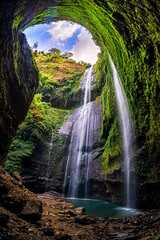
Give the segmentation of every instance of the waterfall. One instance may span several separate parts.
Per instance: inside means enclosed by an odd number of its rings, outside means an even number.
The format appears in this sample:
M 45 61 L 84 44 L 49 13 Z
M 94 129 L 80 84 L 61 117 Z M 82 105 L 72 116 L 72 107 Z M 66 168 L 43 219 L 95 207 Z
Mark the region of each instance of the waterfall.
M 53 144 L 54 130 L 52 128 L 52 132 L 50 145 L 49 150 L 49 154 L 48 159 L 49 157 L 48 161 L 49 159 L 48 163 L 48 165 L 51 158 L 51 155 Z
M 83 179 L 85 179 L 85 183 L 84 196 L 87 197 L 88 187 L 88 181 L 89 167 L 90 159 L 88 151 L 89 147 L 89 142 L 90 120 L 90 115 L 92 106 L 91 97 L 91 85 L 93 78 L 93 74 L 94 66 L 91 66 L 90 68 L 86 70 L 83 76 L 81 84 L 81 88 L 84 92 L 83 106 L 78 110 L 78 118 L 74 123 L 72 129 L 71 139 L 69 148 L 69 152 L 67 162 L 65 173 L 64 182 L 64 188 L 66 187 L 68 176 L 70 177 L 68 187 L 68 196 L 71 197 L 78 197 L 79 189 L 79 185 L 81 172 L 81 168 L 85 167 L 84 168 L 83 175 Z
M 54 130 L 52 128 L 51 142 L 50 140 L 49 150 L 48 157 L 47 170 L 45 176 L 47 178 L 48 180 L 49 175 L 49 168 L 50 164 L 51 156 L 53 145 Z M 47 183 L 46 185 L 48 188 L 48 181 L 47 179 Z M 47 191 L 47 188 L 46 189 Z
M 127 207 L 131 207 L 131 202 L 134 200 L 132 199 L 131 198 L 131 190 L 132 192 L 131 185 L 131 159 L 132 143 L 131 126 L 131 122 L 130 113 L 127 101 L 125 94 L 120 78 L 113 62 L 110 55 L 109 56 L 110 62 L 113 78 L 116 95 L 118 106 L 120 118 L 122 135 L 123 146 L 124 162 L 125 171 L 126 189 L 126 203 Z

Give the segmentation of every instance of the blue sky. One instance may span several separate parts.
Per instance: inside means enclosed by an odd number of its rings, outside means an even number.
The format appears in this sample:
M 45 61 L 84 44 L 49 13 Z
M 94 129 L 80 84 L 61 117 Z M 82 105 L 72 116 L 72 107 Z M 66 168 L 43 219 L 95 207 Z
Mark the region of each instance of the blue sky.
M 53 22 L 49 24 L 41 24 L 37 25 L 27 28 L 24 32 L 27 38 L 30 47 L 33 47 L 33 44 L 38 41 L 38 51 L 43 51 L 48 52 L 49 48 L 55 47 L 61 50 L 62 54 L 63 52 L 67 52 L 69 51 L 73 53 L 73 57 L 71 57 L 77 61 L 81 61 L 88 62 L 88 63 L 95 64 L 97 60 L 97 55 L 100 51 L 99 47 L 95 45 L 92 39 L 92 36 L 88 30 L 82 26 L 76 23 L 74 23 L 67 21 L 59 21 L 57 22 Z

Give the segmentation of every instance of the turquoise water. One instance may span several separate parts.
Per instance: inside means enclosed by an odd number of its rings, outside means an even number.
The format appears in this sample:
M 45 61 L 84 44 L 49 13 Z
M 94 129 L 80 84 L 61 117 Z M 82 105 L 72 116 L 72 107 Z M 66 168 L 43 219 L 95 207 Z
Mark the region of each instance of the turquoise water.
M 75 207 L 84 207 L 86 211 L 87 215 L 97 217 L 118 217 L 131 216 L 135 215 L 139 213 L 136 209 L 127 208 L 118 206 L 118 205 L 107 202 L 106 201 L 89 199 L 68 198 L 67 198 L 68 201 L 74 204 Z

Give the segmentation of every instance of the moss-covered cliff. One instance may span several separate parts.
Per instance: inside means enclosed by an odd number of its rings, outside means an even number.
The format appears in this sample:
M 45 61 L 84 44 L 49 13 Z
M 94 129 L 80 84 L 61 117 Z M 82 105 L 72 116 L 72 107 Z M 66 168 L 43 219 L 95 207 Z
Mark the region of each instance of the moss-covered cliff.
M 81 91 L 80 88 L 80 81 L 85 69 L 84 64 L 76 63 L 74 60 L 66 59 L 59 55 L 47 53 L 40 54 L 33 51 L 39 72 L 39 86 L 30 107 L 26 117 L 22 124 L 20 124 L 10 148 L 4 168 L 11 172 L 15 172 L 20 174 L 22 169 L 22 176 L 27 175 L 31 176 L 33 175 L 36 180 L 38 190 L 41 184 L 37 182 L 39 177 L 46 177 L 47 167 L 51 168 L 48 161 L 50 161 L 49 156 L 49 152 L 52 135 L 53 134 L 52 144 L 56 143 L 53 147 L 57 148 L 57 144 L 63 145 L 58 138 L 58 132 L 63 123 L 65 122 L 69 115 L 73 112 L 75 104 L 80 104 Z M 62 158 L 61 154 L 57 154 L 58 162 Z M 78 101 L 75 99 L 77 95 Z M 65 109 L 69 107 L 69 110 Z M 54 151 L 56 155 L 56 149 Z M 23 168 L 21 168 L 23 164 Z M 32 185 L 33 187 L 33 180 Z
M 35 60 L 40 73 L 40 84 L 38 92 L 43 94 L 42 100 L 46 102 L 51 102 L 52 107 L 64 109 L 70 109 L 80 104 L 81 99 L 80 98 L 81 93 L 80 90 L 80 82 L 83 74 L 87 67 L 91 66 L 87 63 L 81 64 L 71 59 L 66 59 L 61 55 L 46 53 L 43 54 L 35 54 Z
M 103 159 L 104 167 L 106 173 L 113 167 L 117 166 L 117 159 L 114 163 L 110 160 L 114 159 L 118 154 L 120 147 L 119 133 L 115 103 L 115 97 L 112 80 L 111 81 L 107 51 L 111 54 L 118 71 L 127 96 L 134 122 L 137 149 L 136 154 L 136 164 L 137 173 L 142 176 L 150 182 L 156 182 L 159 180 L 160 168 L 159 153 L 160 135 L 160 101 L 159 92 L 160 88 L 159 75 L 159 48 L 160 44 L 159 39 L 159 15 L 160 3 L 155 0 L 141 0 L 131 1 L 117 0 L 109 1 L 105 0 L 101 1 L 95 0 L 87 1 L 83 0 L 73 1 L 74 0 L 46 1 L 38 0 L 30 1 L 15 1 L 1 2 L 2 29 L 1 46 L 1 99 L 0 108 L 1 112 L 0 123 L 0 139 L 3 139 L 0 150 L 0 157 L 1 163 L 3 163 L 10 143 L 19 123 L 23 120 L 25 116 L 37 84 L 37 75 L 31 55 L 21 30 L 25 27 L 42 22 L 65 19 L 77 22 L 88 28 L 92 34 L 95 41 L 101 48 L 101 58 L 97 66 L 97 73 L 100 80 L 100 84 L 103 88 L 104 118 L 102 135 L 104 147 Z M 109 160 L 111 167 L 107 166 Z

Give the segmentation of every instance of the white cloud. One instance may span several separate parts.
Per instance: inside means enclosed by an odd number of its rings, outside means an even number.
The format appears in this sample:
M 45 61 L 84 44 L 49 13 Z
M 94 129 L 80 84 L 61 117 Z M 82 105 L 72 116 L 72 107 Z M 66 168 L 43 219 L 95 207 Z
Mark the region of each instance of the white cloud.
M 46 31 L 48 32 L 52 35 L 52 39 L 55 41 L 59 42 L 60 41 L 64 41 L 68 39 L 69 37 L 70 39 L 79 27 L 80 29 L 80 25 L 79 25 L 75 23 L 72 24 L 71 22 L 64 21 L 60 21 L 52 23 L 52 28 Z
M 57 45 L 63 47 L 65 46 L 65 44 L 61 42 L 57 42 Z
M 78 36 L 78 40 L 76 44 L 76 46 L 75 44 L 70 52 L 74 53 L 72 58 L 78 62 L 79 61 L 83 61 L 88 63 L 95 64 L 98 59 L 98 57 L 97 56 L 100 51 L 100 48 L 97 46 L 95 44 L 92 38 L 92 35 L 88 32 L 90 31 L 86 31 L 85 28 L 82 28 L 82 30 L 80 34 Z

